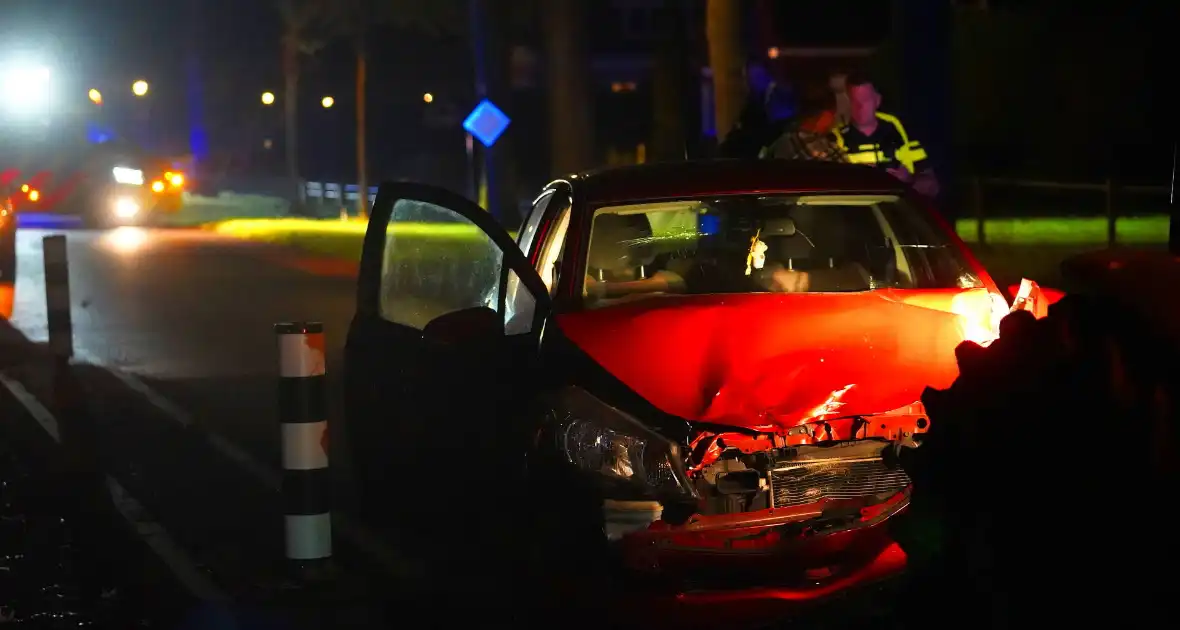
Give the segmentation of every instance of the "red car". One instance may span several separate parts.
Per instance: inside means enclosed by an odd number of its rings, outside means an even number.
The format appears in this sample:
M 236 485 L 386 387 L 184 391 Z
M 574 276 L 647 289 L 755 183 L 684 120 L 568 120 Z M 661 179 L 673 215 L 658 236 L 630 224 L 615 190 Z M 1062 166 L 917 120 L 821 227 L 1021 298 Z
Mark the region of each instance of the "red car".
M 636 601 L 644 611 L 723 611 L 769 615 L 898 573 L 906 560 L 885 525 L 908 505 L 910 479 L 891 462 L 891 452 L 920 438 L 928 423 L 919 398 L 926 386 L 947 387 L 958 374 L 953 349 L 965 339 L 987 342 L 1010 307 L 993 281 L 945 221 L 893 177 L 872 168 L 824 162 L 708 161 L 605 169 L 553 181 L 537 197 L 515 240 L 478 206 L 445 190 L 403 183 L 382 185 L 372 212 L 359 273 L 358 304 L 346 347 L 346 423 L 361 500 L 374 520 L 385 519 L 435 573 L 441 588 L 497 589 L 511 572 L 526 565 L 545 576 L 544 585 L 584 595 L 597 588 L 610 592 L 611 609 Z

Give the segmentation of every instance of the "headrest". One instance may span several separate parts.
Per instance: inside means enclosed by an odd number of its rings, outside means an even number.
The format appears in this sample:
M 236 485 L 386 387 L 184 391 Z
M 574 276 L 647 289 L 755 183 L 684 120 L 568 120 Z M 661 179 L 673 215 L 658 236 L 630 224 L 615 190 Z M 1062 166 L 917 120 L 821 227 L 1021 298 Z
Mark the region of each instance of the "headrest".
M 652 231 L 647 217 L 642 214 L 627 215 L 609 214 L 599 214 L 594 217 L 588 262 L 589 266 L 598 269 L 619 269 L 650 264 L 654 256 L 651 244 Z
M 786 217 L 770 219 L 766 221 L 761 233 L 762 237 L 769 237 L 782 236 L 786 237 L 793 236 L 797 233 L 796 225 L 793 219 Z

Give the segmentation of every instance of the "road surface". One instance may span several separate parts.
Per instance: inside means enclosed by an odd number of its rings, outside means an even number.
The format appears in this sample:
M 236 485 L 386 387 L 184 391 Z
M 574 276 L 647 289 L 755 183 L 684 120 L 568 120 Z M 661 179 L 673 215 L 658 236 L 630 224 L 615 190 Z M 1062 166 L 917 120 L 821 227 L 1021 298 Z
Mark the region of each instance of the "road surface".
M 342 349 L 354 306 L 355 284 L 353 278 L 337 272 L 326 275 L 300 268 L 292 253 L 266 245 L 241 241 L 201 230 L 121 228 L 109 231 L 21 229 L 18 240 L 18 271 L 11 323 L 34 342 L 47 338 L 41 238 L 50 234 L 66 234 L 70 267 L 75 355 L 80 360 L 132 374 L 191 416 L 193 421 L 245 447 L 249 453 L 271 468 L 279 469 L 279 428 L 276 413 L 276 343 L 272 329 L 275 322 L 298 320 L 323 321 L 328 349 L 328 364 L 335 418 L 339 418 L 339 385 L 342 373 Z M 333 467 L 344 464 L 338 456 Z

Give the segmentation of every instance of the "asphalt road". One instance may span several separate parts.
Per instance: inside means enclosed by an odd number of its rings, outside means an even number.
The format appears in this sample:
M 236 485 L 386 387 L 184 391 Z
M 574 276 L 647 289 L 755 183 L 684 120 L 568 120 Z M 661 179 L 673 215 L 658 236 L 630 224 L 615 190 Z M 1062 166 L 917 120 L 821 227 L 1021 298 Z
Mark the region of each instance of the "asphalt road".
M 334 419 L 340 417 L 339 385 L 342 374 L 342 349 L 354 306 L 355 283 L 351 277 L 321 275 L 297 268 L 293 254 L 268 245 L 240 241 L 200 230 L 122 228 L 110 231 L 21 229 L 18 240 L 19 267 L 10 322 L 34 342 L 46 340 L 45 292 L 42 269 L 42 237 L 51 234 L 65 234 L 68 242 L 75 352 L 77 359 L 133 374 L 178 407 L 196 423 L 244 447 L 251 455 L 274 469 L 279 469 L 279 427 L 275 409 L 277 360 L 273 323 L 294 320 L 321 321 L 325 328 Z M 333 446 L 333 468 L 347 468 L 339 447 Z M 330 437 L 334 445 L 342 444 L 337 421 Z

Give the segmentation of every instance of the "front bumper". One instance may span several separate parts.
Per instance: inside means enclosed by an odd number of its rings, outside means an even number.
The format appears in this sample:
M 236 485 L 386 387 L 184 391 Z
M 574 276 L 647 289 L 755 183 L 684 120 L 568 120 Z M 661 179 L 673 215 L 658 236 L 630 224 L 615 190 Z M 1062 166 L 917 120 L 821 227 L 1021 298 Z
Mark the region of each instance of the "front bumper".
M 808 585 L 772 585 L 732 590 L 689 590 L 665 594 L 629 593 L 621 598 L 622 616 L 638 625 L 681 628 L 748 627 L 773 624 L 787 618 L 798 621 L 813 620 L 817 627 L 840 627 L 840 621 L 855 617 L 876 617 L 894 614 L 888 607 L 894 602 L 880 592 L 899 589 L 906 563 L 906 555 L 895 542 L 880 551 L 865 564 L 837 578 Z
M 861 510 L 850 525 L 825 531 L 812 529 L 808 524 L 823 523 L 823 514 L 849 510 L 850 501 L 828 501 L 800 507 L 696 519 L 676 528 L 657 521 L 647 528 L 624 535 L 616 544 L 630 584 L 623 608 L 659 622 L 680 624 L 751 623 L 798 614 L 821 605 L 832 598 L 899 575 L 906 565 L 906 555 L 889 535 L 888 520 L 907 509 L 909 498 L 907 491 L 871 508 Z

